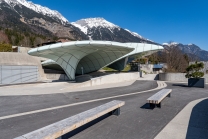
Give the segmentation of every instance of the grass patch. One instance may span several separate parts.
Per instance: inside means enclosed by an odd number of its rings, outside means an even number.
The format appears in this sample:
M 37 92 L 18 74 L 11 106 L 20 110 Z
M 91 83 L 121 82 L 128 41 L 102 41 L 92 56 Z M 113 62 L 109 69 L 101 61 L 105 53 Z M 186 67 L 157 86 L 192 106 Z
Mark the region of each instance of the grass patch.
M 102 67 L 102 70 L 109 71 L 120 72 L 118 70 L 114 70 L 114 69 L 108 67 L 104 67 L 103 69 Z M 131 68 L 131 66 L 130 65 L 126 65 L 126 67 L 121 71 L 125 72 L 129 71 Z

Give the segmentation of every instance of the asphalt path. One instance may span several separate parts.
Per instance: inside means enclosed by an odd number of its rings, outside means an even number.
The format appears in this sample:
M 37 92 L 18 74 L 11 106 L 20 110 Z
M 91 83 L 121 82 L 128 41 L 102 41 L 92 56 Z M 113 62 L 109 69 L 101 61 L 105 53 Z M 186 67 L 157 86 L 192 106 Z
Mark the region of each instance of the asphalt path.
M 121 109 L 121 116 L 110 116 L 91 126 L 80 132 L 72 137 L 74 139 L 84 139 L 88 138 L 95 139 L 113 139 L 111 138 L 120 139 L 150 139 L 155 137 L 164 127 L 172 119 L 190 102 L 196 99 L 207 97 L 208 95 L 207 89 L 190 88 L 185 86 L 184 84 L 176 84 L 168 83 L 167 88 L 173 89 L 171 98 L 167 98 L 163 101 L 161 109 L 148 109 L 146 103 L 146 99 L 158 91 L 152 91 L 144 93 L 128 96 L 118 98 L 116 99 L 125 101 L 126 103 Z M 48 95 L 32 96 L 22 96 L 0 97 L 0 114 L 3 116 L 50 107 L 85 101 L 109 96 L 135 92 L 152 89 L 157 87 L 157 83 L 154 81 L 136 81 L 135 83 L 129 86 L 106 89 L 86 91 L 69 93 Z M 5 139 L 13 138 L 32 131 L 68 117 L 111 101 L 112 99 L 99 101 L 68 107 L 27 115 L 6 119 L 0 121 L 0 138 Z
M 208 90 L 207 92 L 208 84 L 205 89 L 199 88 L 190 88 L 186 86 L 186 84 L 171 83 L 167 83 L 167 88 L 173 90 L 171 94 L 171 98 L 165 98 L 162 103 L 162 108 L 160 109 L 157 108 L 153 109 L 148 109 L 146 103 L 146 99 L 157 91 L 150 92 L 122 98 L 127 104 L 122 108 L 120 117 L 113 116 L 109 117 L 72 137 L 72 139 L 84 139 L 89 138 L 98 139 L 113 139 L 111 138 L 120 139 L 153 139 L 172 119 L 190 102 L 197 99 L 208 97 Z M 208 132 L 208 129 L 205 130 Z
M 149 90 L 157 87 L 157 85 L 156 81 L 135 81 L 132 85 L 123 87 L 109 88 L 105 89 L 93 90 L 76 92 L 52 94 L 50 95 L 42 95 L 22 96 L 4 96 L 0 97 L 0 117 L 13 114 L 20 113 L 37 110 L 47 108 L 53 107 L 81 102 L 96 99 L 113 96 L 137 92 L 147 90 Z M 30 89 L 35 91 L 35 85 L 34 87 Z

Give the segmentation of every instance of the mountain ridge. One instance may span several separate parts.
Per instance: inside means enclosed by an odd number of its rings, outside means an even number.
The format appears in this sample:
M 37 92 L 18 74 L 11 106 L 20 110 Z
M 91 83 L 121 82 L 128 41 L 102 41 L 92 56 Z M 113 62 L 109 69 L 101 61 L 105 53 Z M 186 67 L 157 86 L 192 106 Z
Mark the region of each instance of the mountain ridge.
M 39 44 L 43 42 L 48 41 L 48 39 L 52 40 L 56 40 L 58 38 L 66 38 L 72 40 L 78 40 L 87 39 L 87 36 L 79 30 L 79 29 L 72 25 L 68 22 L 66 24 L 62 24 L 61 20 L 55 17 L 51 17 L 47 15 L 45 15 L 39 12 L 39 13 L 23 5 L 17 1 L 11 0 L 0 0 L 0 26 L 2 37 L 5 33 L 8 37 L 9 38 L 4 40 L 0 37 L 0 41 L 5 42 L 3 41 L 8 42 L 7 40 L 13 45 L 21 45 L 26 47 L 30 47 Z M 26 1 L 24 0 L 20 0 L 24 2 Z
M 4 2 L 8 4 L 9 5 L 14 8 L 14 7 L 18 5 L 21 6 L 23 5 L 28 8 L 38 13 L 41 13 L 42 14 L 50 17 L 59 19 L 62 24 L 65 24 L 69 22 L 68 20 L 57 11 L 56 10 L 52 10 L 47 7 L 42 6 L 38 4 L 34 4 L 33 2 L 24 0 L 0 0 L 0 3 Z M 16 11 L 17 13 L 19 12 L 17 11 Z
M 61 15 L 58 11 L 49 9 L 49 8 L 24 0 L 0 0 L 0 42 L 7 42 L 13 45 L 17 45 L 29 47 L 36 45 L 48 40 L 48 39 L 55 40 L 58 38 L 66 38 L 72 40 L 89 40 L 90 37 L 94 40 L 116 41 L 119 42 L 134 42 L 143 43 L 160 44 L 145 38 L 141 35 L 128 29 L 123 28 L 108 21 L 101 17 L 81 19 L 75 22 L 70 23 L 65 17 Z M 198 46 L 194 44 L 189 44 L 185 45 L 180 43 L 172 43 L 171 45 L 176 45 L 185 53 L 198 56 L 202 60 L 208 60 L 208 52 L 202 49 Z M 168 45 L 168 43 L 164 43 L 163 46 Z
M 95 18 L 91 18 L 81 19 L 75 22 L 70 23 L 75 26 L 88 36 L 92 38 L 94 40 L 104 40 L 111 41 L 128 42 L 139 42 L 158 44 L 150 40 L 143 37 L 137 33 L 135 32 L 131 32 L 130 30 L 126 29 L 123 28 L 108 21 L 101 17 L 97 17 Z
M 189 55 L 194 56 L 194 55 L 198 57 L 199 58 L 195 60 L 208 61 L 208 51 L 204 50 L 203 50 L 198 46 L 192 43 L 188 44 L 184 44 L 175 42 L 171 42 L 169 43 L 163 43 L 164 48 L 166 46 L 174 46 L 179 47 L 182 52 Z

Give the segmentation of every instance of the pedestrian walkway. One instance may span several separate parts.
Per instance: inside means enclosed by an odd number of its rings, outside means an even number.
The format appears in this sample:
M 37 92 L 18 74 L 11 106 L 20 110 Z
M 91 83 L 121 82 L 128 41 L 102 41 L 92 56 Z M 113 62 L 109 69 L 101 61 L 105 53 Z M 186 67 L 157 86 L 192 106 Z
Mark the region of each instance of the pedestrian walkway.
M 132 85 L 135 81 L 140 80 L 144 80 L 142 81 L 149 80 L 154 80 L 156 74 L 143 75 L 145 76 L 136 80 L 127 81 L 116 83 L 106 84 L 93 86 L 83 87 L 83 83 L 67 82 L 54 82 L 44 83 L 30 84 L 14 85 L 8 86 L 4 86 L 0 87 L 0 96 L 4 96 L 23 95 L 34 95 L 53 94 L 69 92 L 75 92 L 93 90 L 104 89 L 111 88 L 128 86 Z
M 173 119 L 191 102 L 195 100 L 208 97 L 208 93 L 206 89 L 202 88 L 194 88 L 186 87 L 186 84 L 170 83 L 159 82 L 159 84 L 155 81 L 137 81 L 127 87 L 122 87 L 85 91 L 54 94 L 46 95 L 24 96 L 14 96 L 0 97 L 0 128 L 1 128 L 0 132 L 1 138 L 13 138 L 38 129 L 76 114 L 85 111 L 103 104 L 115 99 L 125 101 L 125 105 L 121 109 L 121 114 L 119 117 L 115 116 L 111 116 L 104 119 L 97 123 L 90 126 L 74 135 L 71 139 L 87 139 L 85 138 L 96 139 L 116 138 L 123 139 L 154 139 L 164 128 Z M 198 130 L 207 124 L 207 115 L 203 113 L 207 112 L 208 101 L 206 99 L 194 105 L 190 115 L 189 113 L 188 127 L 184 137 L 190 137 L 201 138 L 200 133 L 206 138 L 207 130 L 208 129 Z M 154 90 L 159 86 L 163 87 L 167 86 L 168 89 L 172 89 L 171 98 L 165 98 L 162 103 L 162 108 L 149 109 L 146 100 L 160 90 Z M 179 126 L 175 128 L 181 128 Z
M 158 74 L 143 74 L 142 77 L 141 77 L 136 80 L 158 80 Z
M 110 88 L 126 86 L 132 85 L 135 81 L 136 80 L 132 80 L 132 81 L 123 82 L 119 83 L 109 84 L 102 85 L 89 87 L 78 87 L 74 88 L 75 84 L 76 86 L 78 85 L 77 83 L 65 82 L 57 82 L 47 83 L 29 84 L 24 84 L 20 85 L 8 86 L 0 87 L 0 96 L 5 96 L 24 95 L 38 95 L 49 94 L 53 94 L 69 92 L 75 92 L 80 91 L 93 90 Z
M 199 99 L 191 102 L 172 120 L 168 123 L 165 127 L 155 138 L 156 139 L 187 139 L 191 138 L 202 139 L 200 138 L 207 139 L 208 137 L 208 106 L 208 98 L 202 98 L 204 99 Z

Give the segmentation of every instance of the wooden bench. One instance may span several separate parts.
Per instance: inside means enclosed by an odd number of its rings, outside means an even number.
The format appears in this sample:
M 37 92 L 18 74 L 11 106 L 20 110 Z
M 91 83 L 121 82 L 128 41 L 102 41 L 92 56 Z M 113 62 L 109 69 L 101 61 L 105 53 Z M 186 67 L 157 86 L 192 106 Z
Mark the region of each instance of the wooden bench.
M 161 90 L 152 96 L 147 99 L 147 103 L 148 102 L 150 107 L 156 107 L 154 106 L 159 107 L 161 108 L 161 101 L 166 97 L 171 97 L 171 94 L 170 94 L 172 90 L 173 89 L 163 89 Z
M 126 102 L 122 101 L 115 100 L 110 102 L 94 108 L 78 114 L 52 124 L 42 128 L 29 133 L 16 138 L 14 139 L 54 139 L 58 138 L 61 139 L 61 136 L 80 127 L 85 124 L 90 122 L 104 115 L 109 113 L 115 115 L 120 115 L 120 107 L 124 105 L 125 103 Z

